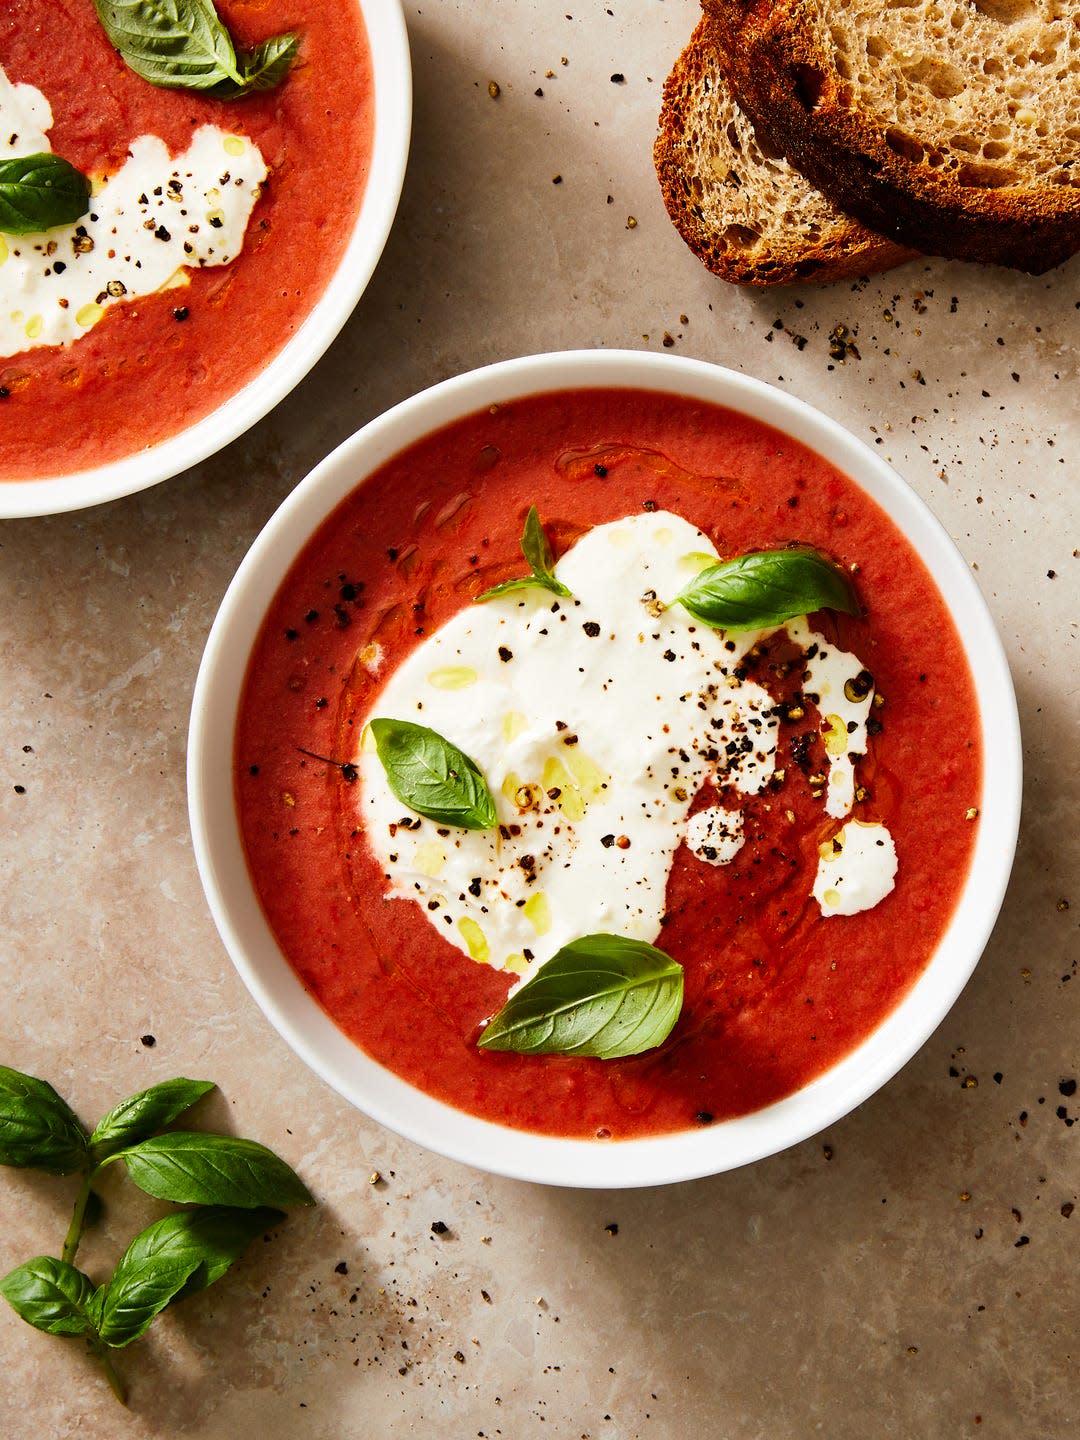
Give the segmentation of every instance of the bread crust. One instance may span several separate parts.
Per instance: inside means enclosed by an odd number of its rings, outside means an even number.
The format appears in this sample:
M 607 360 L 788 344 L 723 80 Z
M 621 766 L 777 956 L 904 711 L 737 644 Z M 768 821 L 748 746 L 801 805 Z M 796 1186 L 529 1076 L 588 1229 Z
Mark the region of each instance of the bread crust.
M 995 187 L 961 182 L 955 166 L 931 160 L 934 142 L 896 135 L 890 116 L 860 106 L 858 93 L 837 70 L 825 23 L 830 0 L 701 0 L 729 56 L 728 74 L 738 101 L 757 126 L 812 183 L 869 228 L 928 253 L 1008 266 L 1036 274 L 1049 270 L 1080 249 L 1080 174 L 1074 183 L 1033 183 Z
M 835 207 L 779 155 L 762 150 L 749 120 L 740 113 L 726 82 L 726 58 L 717 30 L 704 15 L 665 82 L 653 158 L 666 208 L 680 236 L 710 270 L 732 284 L 761 287 L 794 283 L 823 283 L 858 278 L 912 259 L 918 252 L 875 233 Z

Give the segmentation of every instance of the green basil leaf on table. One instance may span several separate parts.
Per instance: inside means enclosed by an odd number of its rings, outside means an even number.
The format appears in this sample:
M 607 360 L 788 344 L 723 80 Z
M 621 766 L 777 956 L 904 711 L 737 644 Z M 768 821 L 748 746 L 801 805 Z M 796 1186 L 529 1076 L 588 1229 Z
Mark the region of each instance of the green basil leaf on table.
M 532 505 L 527 515 L 520 544 L 523 555 L 530 566 L 531 575 L 502 582 L 474 597 L 474 603 L 482 603 L 497 596 L 524 589 L 541 587 L 561 597 L 572 597 L 572 592 L 555 577 L 553 569 L 553 555 L 536 507 Z
M 56 1335 L 69 1336 L 86 1334 L 97 1329 L 92 1315 L 95 1287 L 89 1277 L 68 1262 L 48 1256 L 38 1256 L 21 1265 L 0 1280 L 0 1292 L 20 1317 L 35 1328 Z
M 295 52 L 295 36 L 278 36 L 239 56 L 231 37 L 210 0 L 94 0 L 96 12 L 110 42 L 133 71 L 155 86 L 211 92 L 223 99 L 274 86 L 285 76 Z
M 296 1173 L 279 1157 L 260 1143 L 236 1137 L 194 1132 L 175 1131 L 150 1138 L 132 1147 L 116 1152 L 110 1159 L 125 1161 L 130 1179 L 147 1194 L 172 1202 L 231 1206 L 251 1209 L 267 1205 L 285 1207 L 314 1204 L 314 1200 Z
M 102 1341 L 114 1348 L 125 1347 L 144 1333 L 156 1315 L 168 1306 L 205 1288 L 220 1278 L 256 1238 L 284 1218 L 281 1211 L 263 1207 L 247 1210 L 213 1206 L 172 1214 L 148 1227 L 131 1243 L 106 1286 L 102 1286 L 98 1330 Z
M 736 631 L 768 628 L 826 607 L 857 616 L 861 611 L 850 578 L 837 564 L 820 552 L 805 546 L 754 552 L 707 567 L 688 583 L 673 602 L 684 606 L 692 616 L 713 627 Z
M 391 790 L 400 802 L 418 814 L 444 825 L 471 830 L 493 829 L 497 823 L 495 804 L 479 767 L 456 746 L 432 729 L 409 721 L 378 717 L 368 723 Z
M 12 235 L 34 233 L 75 222 L 88 212 L 90 205 L 90 183 L 85 175 L 60 156 L 47 152 L 0 160 L 0 232 Z
M 252 1241 L 286 1219 L 284 1212 L 272 1207 L 257 1207 L 250 1209 L 220 1206 L 203 1206 L 196 1210 L 183 1211 L 158 1223 L 163 1227 L 168 1226 L 177 1233 L 170 1236 L 170 1244 L 187 1244 L 198 1248 L 202 1256 L 201 1264 L 190 1276 L 183 1290 L 176 1295 L 175 1300 L 182 1300 L 217 1282 L 240 1257 Z
M 681 1012 L 683 997 L 683 967 L 662 951 L 642 941 L 604 933 L 584 936 L 564 946 L 512 995 L 487 1026 L 478 1042 L 482 1048 L 528 1054 L 560 1054 L 609 1059 L 634 1055 L 663 1043 Z
M 33 1168 L 55 1175 L 66 1175 L 84 1169 L 88 1161 L 86 1132 L 75 1113 L 49 1083 L 0 1065 L 0 1164 L 21 1168 Z
M 99 1163 L 118 1150 L 139 1143 L 170 1124 L 216 1086 L 212 1082 L 196 1081 L 178 1077 L 158 1084 L 126 1098 L 104 1116 L 89 1138 L 93 1160 Z

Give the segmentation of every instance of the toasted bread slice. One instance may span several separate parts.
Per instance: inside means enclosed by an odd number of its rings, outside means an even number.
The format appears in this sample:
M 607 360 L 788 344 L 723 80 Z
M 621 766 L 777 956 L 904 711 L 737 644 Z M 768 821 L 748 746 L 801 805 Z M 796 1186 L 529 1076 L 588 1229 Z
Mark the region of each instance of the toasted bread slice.
M 875 234 L 837 209 L 779 154 L 765 148 L 733 97 L 725 77 L 725 56 L 708 19 L 704 16 L 665 83 L 654 159 L 666 207 L 680 235 L 712 272 L 735 284 L 761 286 L 797 282 L 823 282 L 854 278 L 901 263 L 917 252 Z
M 729 78 L 739 102 L 772 144 L 835 203 L 873 229 L 929 253 L 1002 264 L 1041 274 L 1080 248 L 1080 0 L 702 0 L 729 52 Z

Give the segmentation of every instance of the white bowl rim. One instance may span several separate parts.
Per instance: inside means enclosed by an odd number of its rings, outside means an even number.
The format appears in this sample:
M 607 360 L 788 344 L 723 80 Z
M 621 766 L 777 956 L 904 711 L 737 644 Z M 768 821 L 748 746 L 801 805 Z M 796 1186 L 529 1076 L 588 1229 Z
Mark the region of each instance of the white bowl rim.
M 339 445 L 286 499 L 256 539 L 233 579 L 212 627 L 194 690 L 188 756 L 189 809 L 195 855 L 211 913 L 235 967 L 270 1021 L 298 1055 L 338 1093 L 376 1121 L 431 1151 L 494 1174 L 557 1186 L 614 1189 L 683 1181 L 732 1169 L 770 1155 L 821 1132 L 859 1105 L 895 1074 L 934 1032 L 966 984 L 989 938 L 1007 888 L 1019 825 L 1022 779 L 1021 742 L 1014 691 L 1004 650 L 981 592 L 959 551 L 927 506 L 878 454 L 823 413 L 765 382 L 700 360 L 645 352 L 596 349 L 550 353 L 503 361 L 450 378 L 401 402 Z M 650 389 L 681 394 L 740 411 L 797 439 L 841 469 L 891 516 L 923 556 L 966 644 L 984 738 L 980 824 L 970 874 L 943 941 L 912 989 L 864 1042 L 806 1088 L 761 1110 L 694 1131 L 625 1141 L 574 1140 L 519 1132 L 461 1112 L 421 1092 L 375 1062 L 343 1035 L 302 986 L 278 948 L 248 878 L 233 800 L 233 740 L 240 684 L 268 596 L 276 592 L 292 561 L 322 520 L 373 471 L 419 436 L 492 403 L 547 391 L 590 387 Z
M 263 369 L 203 419 L 155 445 L 103 465 L 70 473 L 27 480 L 0 481 L 0 520 L 71 512 L 133 494 L 169 479 L 221 450 L 261 419 L 297 385 L 323 355 L 355 309 L 379 261 L 394 220 L 404 182 L 412 125 L 412 72 L 407 32 L 401 0 L 356 0 L 366 29 L 375 87 L 374 134 L 369 176 L 349 241 L 325 289 L 294 334 Z

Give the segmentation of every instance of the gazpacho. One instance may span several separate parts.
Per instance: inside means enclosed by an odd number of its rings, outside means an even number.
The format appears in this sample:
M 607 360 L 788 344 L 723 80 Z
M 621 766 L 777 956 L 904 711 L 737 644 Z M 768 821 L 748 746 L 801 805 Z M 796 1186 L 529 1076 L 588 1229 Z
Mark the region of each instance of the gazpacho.
M 746 1113 L 794 1092 L 849 1053 L 895 1006 L 925 967 L 947 925 L 970 864 L 981 798 L 981 742 L 972 682 L 951 617 L 918 555 L 870 496 L 823 459 L 779 432 L 719 406 L 652 391 L 599 389 L 543 394 L 489 407 L 420 441 L 367 477 L 306 544 L 269 608 L 246 673 L 235 740 L 237 805 L 251 876 L 274 934 L 299 977 L 339 1027 L 378 1062 L 449 1104 L 505 1125 L 540 1133 L 617 1139 L 692 1128 Z
M 126 59 L 115 46 L 129 32 L 104 25 L 151 25 L 124 3 L 57 5 L 50 0 L 8 0 L 0 21 L 0 480 L 23 480 L 75 472 L 112 461 L 161 441 L 207 415 L 243 387 L 287 342 L 319 299 L 346 248 L 363 196 L 373 140 L 373 79 L 362 15 L 356 2 L 330 6 L 318 0 L 216 1 L 215 33 L 236 61 L 237 82 L 213 83 L 173 36 L 168 61 L 159 63 L 151 26 L 150 67 L 179 70 L 151 84 L 134 41 Z M 81 181 L 89 188 L 84 212 L 68 218 L 37 206 Z

